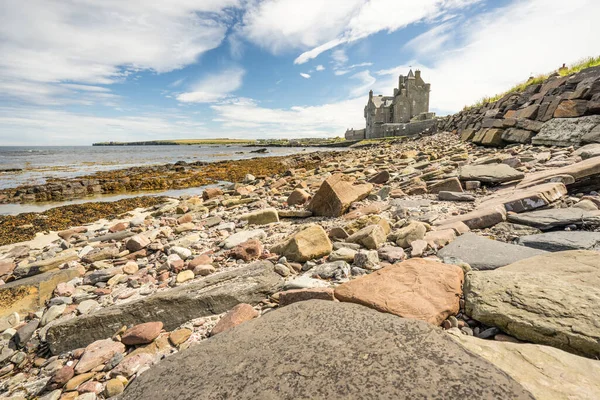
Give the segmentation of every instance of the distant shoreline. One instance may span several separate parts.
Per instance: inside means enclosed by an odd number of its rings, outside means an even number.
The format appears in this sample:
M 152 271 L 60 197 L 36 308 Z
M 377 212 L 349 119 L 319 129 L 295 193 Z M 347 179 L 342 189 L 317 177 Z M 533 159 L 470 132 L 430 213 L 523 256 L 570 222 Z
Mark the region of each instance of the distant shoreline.
M 270 139 L 266 140 L 226 139 L 192 139 L 170 140 L 137 141 L 133 142 L 103 142 L 93 143 L 92 146 L 154 146 L 158 145 L 177 146 L 208 145 L 234 146 L 255 147 L 347 147 L 355 142 L 339 138 L 309 138 L 305 139 Z

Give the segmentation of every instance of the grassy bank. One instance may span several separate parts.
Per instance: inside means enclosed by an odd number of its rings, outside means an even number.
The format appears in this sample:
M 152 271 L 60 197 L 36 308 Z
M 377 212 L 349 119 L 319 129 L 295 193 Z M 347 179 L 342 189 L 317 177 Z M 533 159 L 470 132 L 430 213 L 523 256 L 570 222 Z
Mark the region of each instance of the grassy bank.
M 554 72 L 546 74 L 541 74 L 530 78 L 526 81 L 516 85 L 507 91 L 490 97 L 484 97 L 471 106 L 465 106 L 464 110 L 485 105 L 485 104 L 494 102 L 511 93 L 523 92 L 528 87 L 535 84 L 540 84 L 550 77 Z M 590 57 L 582 60 L 572 65 L 565 68 L 561 68 L 557 71 L 560 76 L 568 76 L 577 73 L 584 69 L 600 65 L 600 56 L 595 57 Z
M 256 144 L 256 140 L 238 139 L 179 139 L 177 140 L 158 140 L 148 141 L 126 142 L 105 142 L 93 143 L 93 146 L 137 146 L 142 145 L 146 146 L 151 145 L 247 145 Z

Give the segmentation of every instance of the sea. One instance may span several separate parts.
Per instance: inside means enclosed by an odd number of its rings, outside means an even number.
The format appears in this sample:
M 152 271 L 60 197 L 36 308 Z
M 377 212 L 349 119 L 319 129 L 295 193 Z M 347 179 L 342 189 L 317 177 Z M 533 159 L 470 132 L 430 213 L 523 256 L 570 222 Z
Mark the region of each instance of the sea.
M 128 168 L 137 166 L 160 165 L 179 161 L 194 162 L 198 161 L 209 162 L 246 159 L 258 157 L 280 156 L 321 151 L 342 151 L 346 148 L 300 147 L 268 147 L 266 153 L 252 153 L 263 147 L 248 147 L 236 145 L 187 145 L 171 146 L 155 145 L 151 146 L 28 146 L 24 147 L 12 146 L 0 146 L 0 190 L 23 185 L 36 185 L 45 183 L 49 178 L 72 178 L 100 171 Z M 123 195 L 105 195 L 70 201 L 39 204 L 0 204 L 0 214 L 6 215 L 24 212 L 38 212 L 61 205 L 90 201 L 114 201 L 122 198 L 131 197 L 140 194 L 127 194 Z M 146 194 L 175 196 L 185 194 L 195 194 L 201 192 L 201 188 L 180 189 Z

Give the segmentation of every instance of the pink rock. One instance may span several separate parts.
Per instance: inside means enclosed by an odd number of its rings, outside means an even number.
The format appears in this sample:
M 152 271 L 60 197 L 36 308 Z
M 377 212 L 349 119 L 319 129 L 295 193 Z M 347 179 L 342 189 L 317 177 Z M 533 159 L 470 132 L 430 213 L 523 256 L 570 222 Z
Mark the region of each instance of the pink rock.
M 210 334 L 213 336 L 217 334 L 232 328 L 242 323 L 253 319 L 258 316 L 258 312 L 249 304 L 242 303 L 237 305 L 221 318 L 217 324 L 212 330 Z
M 313 300 L 313 299 L 334 301 L 335 300 L 333 288 L 312 288 L 308 289 L 304 289 L 290 290 L 283 292 L 279 293 L 279 306 L 285 306 L 297 302 L 302 301 Z
M 62 282 L 57 285 L 57 286 L 55 290 L 55 294 L 58 296 L 63 297 L 68 297 L 72 295 L 75 291 L 75 287 L 71 284 L 66 282 Z
M 91 380 L 82 384 L 77 387 L 77 391 L 80 393 L 92 393 L 99 394 L 103 389 L 103 385 L 99 382 Z
M 122 353 L 125 351 L 125 347 L 122 343 L 114 341 L 110 339 L 106 339 L 102 340 L 99 340 L 92 343 L 86 347 L 81 358 L 75 367 L 75 373 L 80 374 L 87 372 L 98 366 L 107 362 L 117 353 Z
M 145 353 L 141 353 L 135 354 L 125 357 L 111 372 L 111 376 L 115 376 L 122 375 L 128 378 L 132 376 L 136 373 L 143 367 L 148 366 L 154 363 L 155 356 L 149 353 Z
M 144 344 L 152 342 L 160 333 L 163 327 L 163 323 L 159 321 L 154 322 L 149 322 L 136 325 L 125 332 L 122 336 L 121 342 L 127 345 L 133 345 Z

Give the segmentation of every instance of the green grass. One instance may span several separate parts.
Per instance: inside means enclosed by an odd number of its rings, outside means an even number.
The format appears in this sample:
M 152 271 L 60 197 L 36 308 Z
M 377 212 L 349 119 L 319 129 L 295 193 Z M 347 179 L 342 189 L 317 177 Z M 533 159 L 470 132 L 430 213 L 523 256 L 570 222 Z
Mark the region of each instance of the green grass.
M 256 140 L 246 139 L 229 139 L 225 138 L 223 139 L 188 139 L 166 140 L 153 140 L 149 141 L 127 142 L 106 142 L 96 143 L 93 145 L 158 145 L 162 144 L 167 145 L 218 145 L 239 144 L 237 145 L 255 144 Z
M 551 74 L 542 74 L 531 78 L 524 82 L 518 84 L 504 93 L 499 94 L 489 97 L 484 97 L 471 106 L 465 106 L 462 110 L 467 110 L 475 107 L 479 107 L 489 103 L 497 101 L 508 94 L 523 92 L 528 87 L 532 85 L 541 83 L 548 79 Z M 559 69 L 558 72 L 561 76 L 568 76 L 577 73 L 584 69 L 600 65 L 600 56 L 595 57 L 588 57 L 564 69 Z

